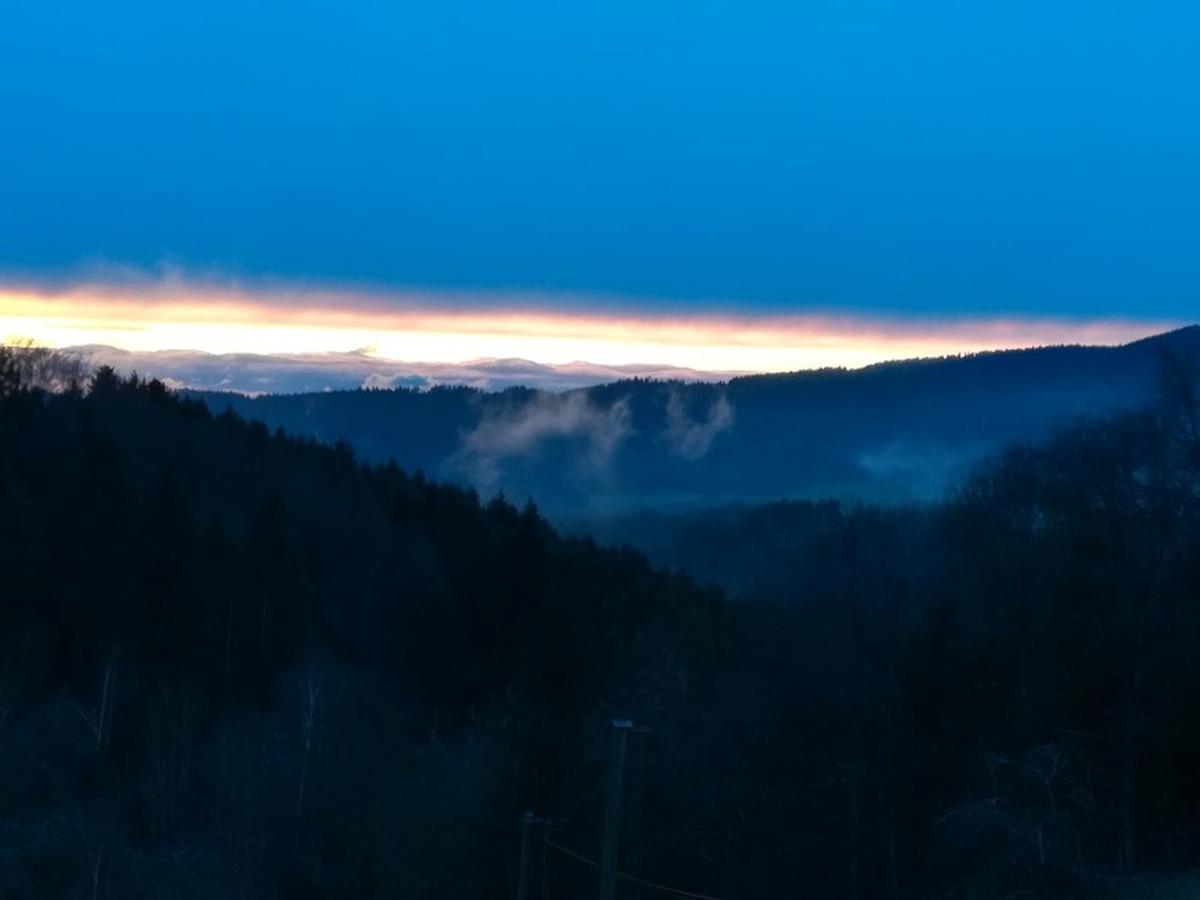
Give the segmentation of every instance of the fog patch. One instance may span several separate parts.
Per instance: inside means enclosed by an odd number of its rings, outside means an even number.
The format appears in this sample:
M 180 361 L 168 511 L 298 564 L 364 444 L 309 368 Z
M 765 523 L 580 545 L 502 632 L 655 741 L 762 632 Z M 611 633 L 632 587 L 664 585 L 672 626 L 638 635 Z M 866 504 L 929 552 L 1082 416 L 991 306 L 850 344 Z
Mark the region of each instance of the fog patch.
M 978 449 L 952 449 L 939 445 L 919 444 L 898 440 L 882 446 L 859 453 L 856 459 L 859 466 L 873 479 L 879 482 L 890 482 L 892 486 L 921 495 L 934 495 L 942 492 L 962 475 L 983 456 L 985 451 Z
M 585 441 L 586 449 L 581 459 L 583 470 L 600 475 L 608 469 L 619 446 L 632 433 L 630 403 L 624 398 L 606 407 L 594 405 L 584 391 L 564 394 L 539 393 L 521 407 L 487 412 L 476 427 L 463 435 L 460 450 L 450 462 L 452 468 L 465 472 L 483 489 L 495 488 L 499 480 L 499 466 L 505 460 L 532 455 L 547 441 L 558 438 L 576 438 Z
M 665 437 L 668 445 L 674 454 L 690 461 L 699 459 L 708 453 L 716 437 L 733 426 L 734 410 L 727 397 L 723 394 L 717 397 L 711 405 L 705 418 L 701 420 L 693 420 L 690 416 L 681 392 L 671 391 L 667 400 Z

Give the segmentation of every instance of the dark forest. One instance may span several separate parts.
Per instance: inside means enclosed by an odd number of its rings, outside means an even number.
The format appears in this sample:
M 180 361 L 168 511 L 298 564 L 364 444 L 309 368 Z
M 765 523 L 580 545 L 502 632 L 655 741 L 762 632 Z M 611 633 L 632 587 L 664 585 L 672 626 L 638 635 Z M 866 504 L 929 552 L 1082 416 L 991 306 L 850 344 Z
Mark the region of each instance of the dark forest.
M 1194 379 L 1177 370 L 1153 407 L 1076 422 L 1042 443 L 1017 445 L 981 464 L 942 501 L 902 507 L 791 502 L 675 521 L 665 528 L 634 518 L 604 541 L 640 543 L 651 556 L 557 533 L 532 505 L 517 506 L 357 457 L 350 447 L 289 436 L 112 370 L 68 374 L 46 390 L 54 360 L 32 367 L 26 350 L 4 351 L 0 379 L 0 896 L 46 898 L 518 897 L 523 813 L 536 814 L 525 884 L 530 899 L 590 896 L 595 889 L 613 718 L 649 726 L 634 736 L 623 789 L 620 896 L 890 898 L 1187 897 L 1200 859 L 1200 401 Z

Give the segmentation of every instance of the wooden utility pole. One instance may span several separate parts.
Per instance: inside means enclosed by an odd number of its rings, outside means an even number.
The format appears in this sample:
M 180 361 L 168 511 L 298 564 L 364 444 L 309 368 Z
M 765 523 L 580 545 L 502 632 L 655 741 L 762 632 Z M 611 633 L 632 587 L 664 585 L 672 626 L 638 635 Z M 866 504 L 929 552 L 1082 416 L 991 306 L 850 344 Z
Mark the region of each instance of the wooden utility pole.
M 599 900 L 615 900 L 616 890 L 618 854 L 618 836 L 620 820 L 620 804 L 624 770 L 624 761 L 628 735 L 634 726 L 630 720 L 612 719 L 612 746 L 608 779 L 602 851 L 600 862 Z
M 639 876 L 641 866 L 642 822 L 642 806 L 646 759 L 646 744 L 648 736 L 654 729 L 640 725 L 630 729 L 635 739 L 634 761 L 628 777 L 628 793 L 630 801 L 630 809 L 626 821 L 627 850 L 625 864 L 627 872 L 633 876 Z M 637 882 L 631 882 L 624 893 L 626 900 L 641 900 L 641 887 Z
M 549 833 L 550 823 L 548 819 L 542 819 L 541 852 L 541 868 L 542 900 L 549 900 L 549 878 L 547 862 L 547 849 L 549 838 Z
M 521 846 L 518 881 L 517 900 L 527 900 L 528 886 L 529 852 L 529 845 L 532 827 L 535 821 L 533 811 L 527 811 L 521 821 Z

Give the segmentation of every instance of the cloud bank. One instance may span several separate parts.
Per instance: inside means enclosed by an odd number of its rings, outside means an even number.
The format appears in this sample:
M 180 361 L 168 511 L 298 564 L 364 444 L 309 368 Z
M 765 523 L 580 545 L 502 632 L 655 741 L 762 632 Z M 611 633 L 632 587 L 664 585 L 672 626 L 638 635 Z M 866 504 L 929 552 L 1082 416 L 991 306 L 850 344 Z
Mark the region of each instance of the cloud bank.
M 713 373 L 675 367 L 645 365 L 609 366 L 580 362 L 563 365 L 547 365 L 519 359 L 485 359 L 456 363 L 428 363 L 393 361 L 377 358 L 366 352 L 290 354 L 210 354 L 193 351 L 132 352 L 106 346 L 89 345 L 73 348 L 93 366 L 109 365 L 125 374 L 136 372 L 145 377 L 155 377 L 174 387 L 243 393 L 247 395 L 304 393 L 337 390 L 410 388 L 424 390 L 440 386 L 461 385 L 493 392 L 520 385 L 556 393 L 635 377 L 693 382 L 726 380 L 730 373 Z
M 771 315 L 705 304 L 693 314 L 666 313 L 656 301 L 614 303 L 599 297 L 509 293 L 475 294 L 365 291 L 259 283 L 249 286 L 206 279 L 191 281 L 174 272 L 158 278 L 121 278 L 57 287 L 0 285 L 0 337 L 27 337 L 53 347 L 98 343 L 133 352 L 191 350 L 219 354 L 305 355 L 355 352 L 387 362 L 458 363 L 471 360 L 517 358 L 560 367 L 585 359 L 594 365 L 618 367 L 648 364 L 706 372 L 777 372 L 829 366 L 856 367 L 887 360 L 1064 343 L 1119 344 L 1172 328 L 1179 323 L 1163 321 L 1057 319 L 1026 317 L 923 318 L 817 314 Z

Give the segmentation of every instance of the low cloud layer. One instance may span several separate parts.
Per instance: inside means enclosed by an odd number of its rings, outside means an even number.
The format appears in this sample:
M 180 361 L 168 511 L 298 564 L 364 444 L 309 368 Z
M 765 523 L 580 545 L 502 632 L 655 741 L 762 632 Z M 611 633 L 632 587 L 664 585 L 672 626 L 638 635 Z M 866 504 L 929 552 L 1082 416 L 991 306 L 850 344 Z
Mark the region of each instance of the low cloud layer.
M 300 393 L 333 390 L 415 388 L 426 389 L 443 385 L 463 385 L 493 392 L 520 385 L 556 393 L 636 377 L 664 380 L 711 381 L 723 378 L 722 374 L 665 366 L 640 365 L 606 366 L 580 362 L 563 365 L 546 365 L 519 359 L 478 360 L 462 363 L 396 362 L 375 358 L 367 353 L 290 354 L 268 355 L 246 354 L 210 354 L 187 351 L 131 352 L 104 346 L 74 348 L 94 365 L 110 365 L 126 374 L 135 371 L 143 376 L 157 378 L 172 386 L 201 390 L 228 391 L 252 395 Z

